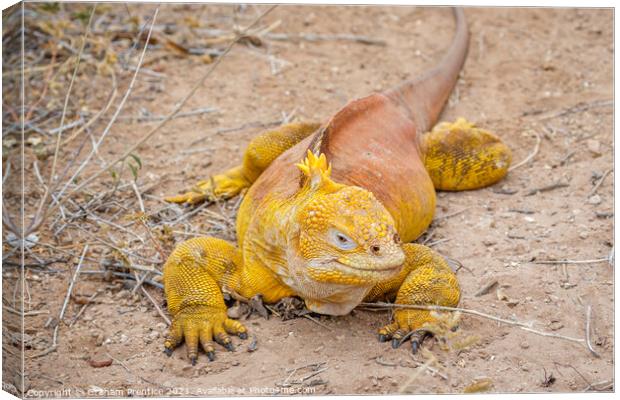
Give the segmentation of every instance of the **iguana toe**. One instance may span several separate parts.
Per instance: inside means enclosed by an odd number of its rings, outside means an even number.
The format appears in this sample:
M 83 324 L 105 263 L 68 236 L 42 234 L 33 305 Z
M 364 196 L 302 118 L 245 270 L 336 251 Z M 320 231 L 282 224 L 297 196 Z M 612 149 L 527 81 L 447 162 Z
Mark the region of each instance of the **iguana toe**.
M 414 332 L 413 332 L 410 337 L 412 348 L 412 354 L 416 354 L 422 345 L 424 341 L 427 337 L 431 336 L 431 332 L 424 330 L 418 330 Z

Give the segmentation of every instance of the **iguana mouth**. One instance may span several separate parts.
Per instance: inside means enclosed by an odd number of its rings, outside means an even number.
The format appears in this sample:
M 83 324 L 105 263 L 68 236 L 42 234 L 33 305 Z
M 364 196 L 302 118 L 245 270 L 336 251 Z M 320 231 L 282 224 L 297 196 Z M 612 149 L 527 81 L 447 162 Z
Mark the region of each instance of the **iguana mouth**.
M 356 267 L 342 262 L 337 260 L 334 260 L 334 262 L 340 265 L 350 269 L 367 272 L 378 272 L 393 271 L 401 268 L 403 264 L 402 263 L 398 265 L 394 266 L 378 267 L 372 268 L 368 268 Z
M 350 270 L 366 272 L 367 273 L 375 273 L 394 272 L 400 269 L 404 265 L 404 261 L 397 265 L 384 266 L 368 268 L 355 266 L 344 262 L 335 258 L 325 260 L 315 260 L 310 262 L 309 266 L 314 268 L 329 269 L 333 269 L 335 264 Z

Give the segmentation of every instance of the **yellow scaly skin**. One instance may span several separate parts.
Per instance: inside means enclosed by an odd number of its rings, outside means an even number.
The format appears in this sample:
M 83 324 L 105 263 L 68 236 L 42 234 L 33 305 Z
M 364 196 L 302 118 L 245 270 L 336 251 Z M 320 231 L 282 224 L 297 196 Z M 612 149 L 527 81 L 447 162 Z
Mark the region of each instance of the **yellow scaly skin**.
M 506 174 L 511 161 L 511 152 L 505 144 L 495 135 L 478 127 L 462 118 L 458 118 L 456 122 L 452 123 L 443 122 L 436 125 L 431 132 L 424 135 L 421 145 L 424 156 L 424 164 L 437 190 L 452 191 L 468 190 L 483 187 L 501 180 Z
M 354 186 L 340 184 L 330 179 L 331 169 L 324 155 L 316 156 L 308 150 L 307 158 L 296 166 L 303 174 L 302 186 L 293 194 L 268 193 L 259 200 L 252 199 L 252 191 L 244 198 L 237 217 L 238 248 L 227 242 L 216 238 L 197 238 L 179 244 L 164 265 L 164 283 L 168 309 L 174 320 L 164 346 L 168 355 L 184 338 L 191 363 L 196 361 L 198 343 L 202 346 L 210 359 L 214 359 L 213 339 L 232 351 L 229 334 L 247 337 L 246 327 L 227 317 L 221 290 L 234 292 L 246 298 L 260 294 L 266 303 L 274 303 L 287 296 L 300 296 L 310 310 L 331 315 L 344 315 L 363 301 L 387 300 L 402 304 L 427 304 L 457 306 L 460 295 L 458 281 L 444 259 L 428 247 L 416 244 L 401 244 L 392 216 L 370 191 Z M 436 187 L 448 190 L 462 190 L 482 187 L 494 183 L 507 174 L 511 151 L 493 135 L 461 119 L 453 124 L 444 123 L 421 137 L 425 165 Z M 179 203 L 195 203 L 197 198 L 229 198 L 247 189 L 277 156 L 313 132 L 318 124 L 290 124 L 275 130 L 266 132 L 250 142 L 242 165 L 214 177 L 201 187 L 166 200 Z M 395 311 L 394 322 L 378 331 L 381 342 L 391 338 L 397 343 L 411 332 L 414 351 L 423 338 L 424 324 L 434 322 L 430 312 L 424 310 L 400 309 Z

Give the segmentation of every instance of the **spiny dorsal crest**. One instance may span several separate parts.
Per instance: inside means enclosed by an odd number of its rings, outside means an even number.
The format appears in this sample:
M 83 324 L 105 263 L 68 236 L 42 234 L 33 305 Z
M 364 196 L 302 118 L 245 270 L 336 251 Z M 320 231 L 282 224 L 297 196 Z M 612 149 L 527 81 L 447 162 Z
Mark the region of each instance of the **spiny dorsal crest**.
M 331 171 L 331 165 L 327 161 L 325 154 L 321 153 L 318 157 L 310 150 L 308 150 L 306 158 L 296 165 L 301 171 L 306 179 L 305 182 L 309 185 L 311 189 L 325 188 L 334 185 L 334 182 L 330 179 Z

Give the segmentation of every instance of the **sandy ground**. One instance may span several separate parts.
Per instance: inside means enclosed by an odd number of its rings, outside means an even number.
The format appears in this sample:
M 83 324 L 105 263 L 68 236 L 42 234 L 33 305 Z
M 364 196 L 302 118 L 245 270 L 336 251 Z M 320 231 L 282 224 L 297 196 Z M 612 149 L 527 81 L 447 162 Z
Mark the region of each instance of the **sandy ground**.
M 209 362 L 202 353 L 196 366 L 190 366 L 182 347 L 169 358 L 161 352 L 166 324 L 140 290 L 132 294 L 132 281 L 106 280 L 96 275 L 81 275 L 73 291 L 85 298 L 102 290 L 71 327 L 67 326 L 83 305 L 70 300 L 54 352 L 31 358 L 50 347 L 55 323 L 45 324 L 60 311 L 77 259 L 27 271 L 30 310 L 40 310 L 25 317 L 27 339 L 25 387 L 30 396 L 204 395 L 294 393 L 321 394 L 458 393 L 480 381 L 492 392 L 569 392 L 596 389 L 613 390 L 614 267 L 606 261 L 613 247 L 613 172 L 591 193 L 605 172 L 612 169 L 613 130 L 613 15 L 610 9 L 466 9 L 471 35 L 469 56 L 456 89 L 442 116 L 446 121 L 462 116 L 498 134 L 511 147 L 515 164 L 532 154 L 540 137 L 539 152 L 495 186 L 477 191 L 439 194 L 436 220 L 430 229 L 435 250 L 465 265 L 457 272 L 462 289 L 462 307 L 530 324 L 533 329 L 582 340 L 578 342 L 540 335 L 513 326 L 466 314 L 461 316 L 457 340 L 471 340 L 471 345 L 457 351 L 431 339 L 424 346 L 431 352 L 410 356 L 408 345 L 396 350 L 377 342 L 375 331 L 389 321 L 389 313 L 357 310 L 345 317 L 320 317 L 321 325 L 307 319 L 251 318 L 246 322 L 259 347 L 248 353 L 248 343 L 235 338 L 236 352 L 229 353 L 218 347 L 217 361 Z M 262 127 L 292 114 L 298 120 L 325 120 L 349 100 L 389 87 L 434 65 L 449 43 L 454 25 L 448 9 L 403 7 L 316 7 L 279 6 L 261 24 L 281 23 L 271 33 L 359 34 L 384 41 L 385 46 L 343 40 L 303 41 L 264 39 L 261 47 L 236 46 L 185 108 L 216 107 L 220 112 L 175 119 L 137 151 L 143 164 L 140 179 L 147 215 L 166 207 L 158 198 L 175 193 L 201 179 L 239 163 L 244 146 Z M 142 109 L 165 116 L 209 67 L 198 57 L 171 57 L 150 63 L 148 69 L 162 76 L 139 80 L 122 115 L 137 115 Z M 165 5 L 161 7 L 157 23 L 181 23 L 189 14 L 198 19 L 200 29 L 230 29 L 233 23 L 248 24 L 262 8 L 249 7 L 234 13 L 232 7 Z M 237 199 L 201 209 L 185 222 L 196 231 L 218 231 L 218 237 L 234 238 L 231 221 Z M 3 387 L 21 386 L 22 378 L 15 371 L 20 348 L 7 331 L 19 325 L 19 318 L 4 309 Z M 118 122 L 99 154 L 107 160 L 137 140 L 153 124 Z M 107 252 L 77 230 L 62 246 L 79 256 L 84 242 L 91 243 L 90 258 L 103 259 Z M 11 304 L 18 269 L 3 268 L 3 304 Z M 86 93 L 86 102 L 101 106 L 108 88 L 97 79 Z M 591 307 L 590 339 L 597 358 L 584 345 L 587 308 Z M 138 208 L 131 187 L 124 195 L 132 208 L 117 215 L 128 219 Z M 577 264 L 535 264 L 542 260 L 604 260 Z M 133 4 L 129 11 L 147 17 L 153 10 Z M 161 289 L 146 287 L 160 305 L 164 301 Z M 173 232 L 165 250 L 187 236 Z M 18 202 L 16 190 L 5 194 L 5 202 Z M 498 281 L 485 295 L 475 295 L 484 285 Z M 99 269 L 95 261 L 86 261 L 83 270 Z M 109 187 L 107 175 L 92 188 Z M 535 191 L 556 183 L 566 184 L 550 190 Z M 214 214 L 227 216 L 214 227 Z M 35 202 L 27 202 L 27 214 L 31 216 Z M 138 224 L 129 228 L 146 238 Z

